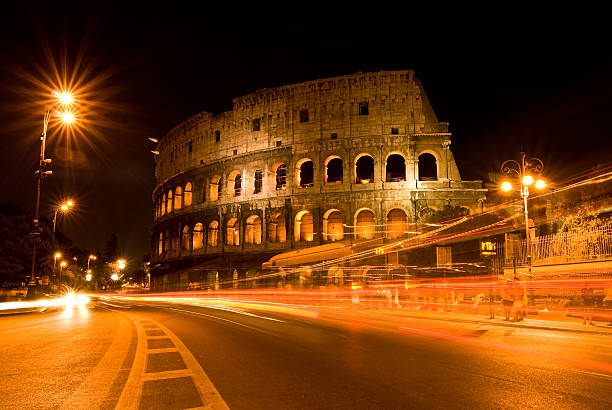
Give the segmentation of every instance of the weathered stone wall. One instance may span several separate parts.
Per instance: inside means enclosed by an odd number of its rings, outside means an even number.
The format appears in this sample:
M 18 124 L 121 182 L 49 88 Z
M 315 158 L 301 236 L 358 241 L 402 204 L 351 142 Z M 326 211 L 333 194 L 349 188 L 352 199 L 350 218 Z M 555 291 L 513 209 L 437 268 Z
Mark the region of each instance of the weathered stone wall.
M 388 72 L 363 73 L 263 90 L 235 99 L 233 110 L 216 116 L 206 112 L 195 115 L 166 134 L 159 144 L 156 171 L 157 185 L 153 193 L 155 221 L 152 227 L 152 256 L 154 261 L 168 261 L 207 255 L 280 251 L 325 243 L 330 239 L 323 235 L 324 215 L 331 209 L 340 210 L 344 226 L 344 242 L 355 241 L 356 216 L 359 210 L 368 209 L 374 212 L 377 237 L 384 237 L 389 210 L 402 209 L 409 224 L 417 221 L 420 211 L 426 207 L 440 208 L 448 204 L 468 207 L 472 211 L 480 210 L 485 194 L 481 181 L 462 181 L 450 147 L 448 124 L 438 122 L 421 84 L 409 70 Z M 303 211 L 309 211 L 313 218 L 313 241 L 295 240 L 296 217 Z M 246 220 L 256 214 L 261 220 L 262 244 L 245 244 Z M 175 198 L 177 186 L 183 191 L 189 183 L 192 188 L 192 204 L 176 209 L 164 202 L 171 190 Z M 285 221 L 287 241 L 283 243 L 268 241 L 271 218 L 279 212 Z M 436 177 L 425 181 L 419 173 L 419 156 L 425 152 L 435 156 Z M 356 176 L 356 161 L 365 155 L 373 158 L 373 179 L 366 181 Z M 340 158 L 342 162 L 342 182 L 326 182 L 326 165 L 330 158 Z M 185 242 L 193 241 L 193 230 L 196 222 L 204 225 L 204 243 L 202 249 L 193 249 L 193 244 L 181 248 L 183 233 L 190 235 Z M 225 244 L 228 233 L 225 225 L 233 218 L 237 218 L 240 242 L 238 246 Z M 300 186 L 300 165 L 307 158 L 313 165 L 312 185 Z M 405 163 L 405 170 L 390 177 L 387 167 L 389 155 L 399 155 Z M 206 228 L 212 220 L 219 223 L 219 246 L 209 246 Z M 286 165 L 286 187 L 276 189 L 276 168 L 281 163 Z M 222 197 L 215 201 L 211 191 L 218 176 L 222 177 Z M 240 194 L 236 197 L 230 177 L 241 175 Z M 262 191 L 254 193 L 256 169 L 262 172 Z

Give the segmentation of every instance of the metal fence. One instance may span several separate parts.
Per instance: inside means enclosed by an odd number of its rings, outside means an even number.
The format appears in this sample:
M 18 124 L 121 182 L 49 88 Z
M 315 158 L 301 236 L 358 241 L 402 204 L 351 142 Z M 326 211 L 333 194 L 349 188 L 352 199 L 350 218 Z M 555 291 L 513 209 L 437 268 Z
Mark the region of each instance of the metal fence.
M 566 232 L 550 235 L 535 237 L 530 242 L 532 261 L 533 266 L 601 260 L 612 258 L 612 227 L 574 232 Z M 522 265 L 527 264 L 526 239 L 506 239 L 505 266 Z

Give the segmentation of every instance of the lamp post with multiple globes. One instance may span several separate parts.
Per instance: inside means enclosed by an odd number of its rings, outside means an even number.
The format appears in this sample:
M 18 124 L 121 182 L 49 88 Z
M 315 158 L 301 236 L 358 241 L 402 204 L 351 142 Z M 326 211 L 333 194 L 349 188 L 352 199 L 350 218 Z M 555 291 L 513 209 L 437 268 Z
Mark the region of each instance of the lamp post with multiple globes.
M 515 176 L 520 187 L 520 195 L 523 200 L 523 208 L 525 224 L 526 242 L 526 257 L 529 277 L 531 275 L 532 261 L 530 236 L 529 232 L 528 205 L 529 189 L 532 185 L 537 191 L 546 188 L 547 184 L 543 179 L 536 179 L 542 172 L 544 167 L 543 162 L 537 158 L 526 158 L 526 153 L 521 153 L 521 158 L 520 162 L 513 160 L 508 160 L 503 163 L 501 167 L 502 172 L 509 176 Z M 507 192 L 514 190 L 513 182 L 504 179 L 500 187 L 502 191 Z
M 91 269 L 90 268 L 90 261 L 93 260 L 97 260 L 97 256 L 93 255 L 89 255 L 87 265 L 87 270 Z

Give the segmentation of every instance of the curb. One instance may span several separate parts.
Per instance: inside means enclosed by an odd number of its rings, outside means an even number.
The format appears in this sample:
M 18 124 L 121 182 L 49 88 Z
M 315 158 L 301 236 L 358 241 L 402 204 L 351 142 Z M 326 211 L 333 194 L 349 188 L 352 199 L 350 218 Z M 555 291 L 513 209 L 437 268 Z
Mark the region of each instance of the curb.
M 544 330 L 568 332 L 583 333 L 602 335 L 612 336 L 612 328 L 609 330 L 597 330 L 588 328 L 582 329 L 568 327 L 531 324 L 523 324 L 507 322 L 495 322 L 485 319 L 476 319 L 444 317 L 431 317 L 406 314 L 404 316 L 416 319 L 425 319 L 465 323 L 474 323 L 491 325 L 496 326 L 522 328 Z

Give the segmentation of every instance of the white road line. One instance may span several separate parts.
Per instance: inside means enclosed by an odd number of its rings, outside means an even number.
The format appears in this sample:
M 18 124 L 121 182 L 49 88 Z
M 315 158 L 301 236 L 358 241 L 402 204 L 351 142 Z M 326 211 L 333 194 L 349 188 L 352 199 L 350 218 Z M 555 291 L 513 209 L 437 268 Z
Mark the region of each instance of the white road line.
M 100 303 L 110 306 L 122 309 L 131 309 L 131 306 L 123 306 L 107 302 L 103 301 L 100 301 Z
M 247 316 L 259 318 L 267 320 L 274 321 L 282 323 L 286 323 L 285 321 L 278 319 L 254 314 L 246 311 L 242 309 L 236 308 L 225 307 L 212 304 L 208 304 L 205 302 L 198 303 L 192 303 L 186 304 L 190 306 L 195 306 L 208 308 L 218 310 L 227 311 Z
M 145 381 L 170 379 L 181 377 L 191 377 L 204 405 L 202 408 L 211 409 L 230 409 L 225 402 L 194 356 L 176 335 L 160 323 L 149 319 L 141 321 L 134 318 L 132 314 L 123 313 L 133 321 L 136 326 L 138 335 L 138 341 L 134 361 L 129 376 L 115 408 L 122 410 L 139 408 Z M 186 369 L 145 373 L 148 354 L 159 353 L 161 349 L 147 349 L 147 340 L 154 337 L 147 337 L 142 322 L 153 323 L 165 333 L 165 338 L 169 338 L 176 347 L 171 350 L 178 352 L 186 365 Z
M 172 308 L 168 308 L 169 310 L 173 310 L 189 314 L 197 315 L 207 317 L 218 320 L 229 322 L 233 324 L 247 328 L 256 331 L 260 332 L 265 334 L 272 335 L 272 334 L 264 330 L 253 327 L 234 321 L 228 319 L 222 318 L 216 316 L 203 313 L 180 309 Z

